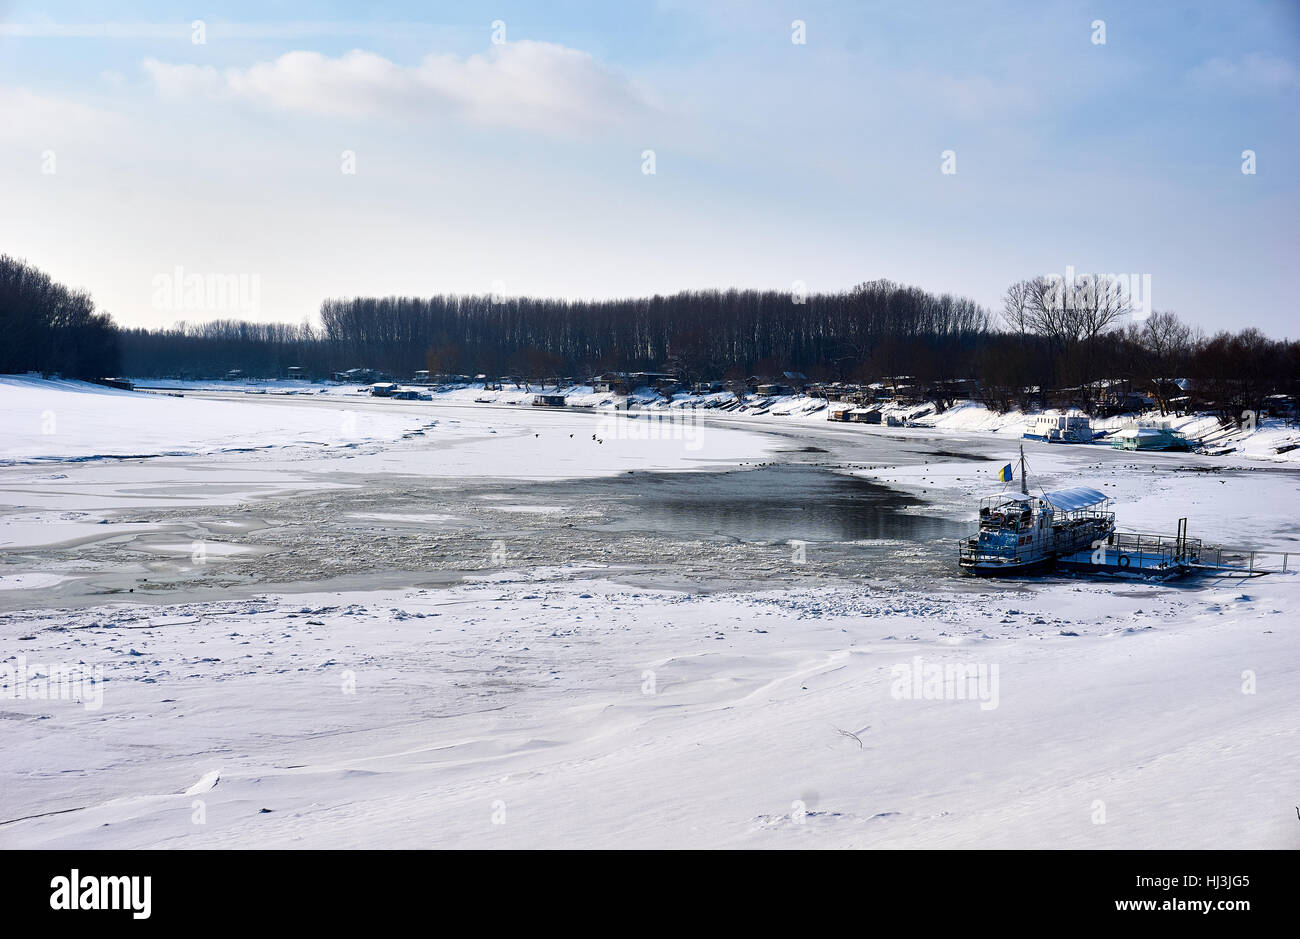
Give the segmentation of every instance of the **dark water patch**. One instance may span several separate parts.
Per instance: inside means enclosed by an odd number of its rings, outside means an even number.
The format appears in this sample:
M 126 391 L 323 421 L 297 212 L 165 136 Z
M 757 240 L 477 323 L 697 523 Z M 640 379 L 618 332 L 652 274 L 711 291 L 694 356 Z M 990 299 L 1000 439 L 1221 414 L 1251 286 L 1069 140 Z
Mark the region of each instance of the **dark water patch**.
M 841 475 L 816 467 L 788 465 L 725 473 L 639 474 L 603 481 L 607 494 L 619 504 L 607 510 L 612 520 L 597 527 L 603 531 L 649 531 L 677 537 L 733 539 L 752 542 L 807 541 L 812 542 L 878 540 L 922 542 L 961 537 L 970 525 L 915 509 L 926 504 L 918 498 L 857 477 Z

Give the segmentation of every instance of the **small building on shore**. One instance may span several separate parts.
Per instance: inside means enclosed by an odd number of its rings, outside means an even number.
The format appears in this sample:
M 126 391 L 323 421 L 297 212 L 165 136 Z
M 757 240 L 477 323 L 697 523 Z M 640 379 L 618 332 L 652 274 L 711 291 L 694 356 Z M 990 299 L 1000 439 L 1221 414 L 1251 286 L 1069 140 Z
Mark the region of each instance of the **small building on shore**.
M 351 383 L 366 384 L 374 382 L 382 377 L 377 370 L 368 368 L 352 368 L 342 371 L 334 372 L 332 377 L 334 381 L 342 383 Z
M 849 422 L 859 423 L 876 424 L 878 425 L 882 423 L 882 415 L 880 410 L 875 408 L 853 408 L 848 411 L 845 419 Z

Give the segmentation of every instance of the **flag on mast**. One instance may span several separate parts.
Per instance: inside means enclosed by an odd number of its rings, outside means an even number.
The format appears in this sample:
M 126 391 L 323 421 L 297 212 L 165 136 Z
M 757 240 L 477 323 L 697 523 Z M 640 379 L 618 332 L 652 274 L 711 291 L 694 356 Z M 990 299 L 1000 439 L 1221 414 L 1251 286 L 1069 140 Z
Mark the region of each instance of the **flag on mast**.
M 1011 481 L 1013 478 L 1013 471 L 1012 464 L 1006 464 L 999 472 L 999 477 L 1000 481 L 1007 482 Z

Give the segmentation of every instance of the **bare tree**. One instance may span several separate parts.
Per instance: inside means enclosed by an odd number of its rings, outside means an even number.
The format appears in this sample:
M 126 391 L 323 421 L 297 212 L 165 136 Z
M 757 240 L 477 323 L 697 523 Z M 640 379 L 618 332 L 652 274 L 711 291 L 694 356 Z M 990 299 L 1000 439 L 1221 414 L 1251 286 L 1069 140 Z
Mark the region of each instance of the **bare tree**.
M 1011 284 L 1003 298 L 1002 318 L 1011 331 L 1023 337 L 1030 331 L 1028 319 L 1030 294 L 1034 287 L 1032 281 L 1022 281 Z
M 1122 278 L 1096 274 L 1084 274 L 1069 282 L 1060 277 L 1039 277 L 1012 284 L 1003 300 L 1003 317 L 1011 328 L 1021 333 L 1035 335 L 1044 340 L 1053 359 L 1057 381 L 1077 381 L 1086 404 L 1091 397 L 1088 389 L 1097 376 L 1095 365 L 1096 339 L 1117 326 L 1132 310 Z
M 1130 323 L 1125 336 L 1131 350 L 1134 378 L 1151 393 L 1164 416 L 1171 410 L 1171 399 L 1180 389 L 1176 382 L 1186 368 L 1198 343 L 1198 334 L 1190 325 L 1181 321 L 1173 311 L 1154 312 L 1143 323 Z

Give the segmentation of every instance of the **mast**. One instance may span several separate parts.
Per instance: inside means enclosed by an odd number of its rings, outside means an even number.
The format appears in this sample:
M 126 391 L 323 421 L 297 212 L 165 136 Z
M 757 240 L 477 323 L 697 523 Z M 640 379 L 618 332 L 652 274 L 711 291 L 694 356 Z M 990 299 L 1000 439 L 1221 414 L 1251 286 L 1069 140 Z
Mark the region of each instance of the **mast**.
M 1020 446 L 1021 489 L 1022 494 L 1027 496 L 1029 492 L 1027 487 L 1026 468 L 1022 442 Z

